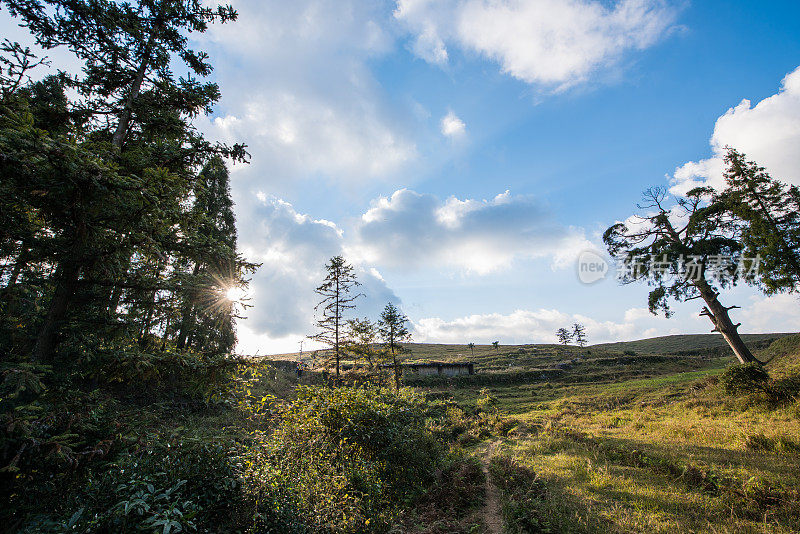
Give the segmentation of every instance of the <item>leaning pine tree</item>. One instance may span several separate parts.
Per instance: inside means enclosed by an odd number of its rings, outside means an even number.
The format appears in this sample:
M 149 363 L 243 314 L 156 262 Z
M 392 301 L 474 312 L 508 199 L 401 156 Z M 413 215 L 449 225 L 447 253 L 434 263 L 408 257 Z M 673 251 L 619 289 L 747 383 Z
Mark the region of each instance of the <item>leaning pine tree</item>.
M 682 302 L 701 298 L 705 303 L 701 315 L 708 316 L 714 326 L 714 330 L 722 335 L 741 363 L 758 362 L 739 336 L 738 325 L 730 321 L 729 310 L 737 306 L 726 307 L 718 299 L 719 289 L 735 285 L 753 266 L 742 261 L 732 262 L 742 251 L 741 237 L 743 225 L 717 203 L 708 203 L 714 191 L 707 188 L 695 188 L 684 196 L 670 199 L 665 188 L 651 188 L 644 193 L 644 202 L 637 207 L 644 213 L 624 223 L 617 223 L 606 230 L 603 239 L 610 253 L 622 261 L 623 267 L 620 278 L 622 283 L 644 281 L 653 287 L 649 296 L 649 309 L 652 314 L 661 312 L 670 317 L 669 298 Z
M 351 291 L 359 285 L 353 267 L 345 262 L 344 257 L 338 256 L 332 258 L 325 267 L 327 273 L 322 284 L 314 290 L 322 298 L 315 308 L 315 312 L 321 314 L 315 323 L 320 332 L 309 337 L 328 346 L 332 350 L 335 361 L 337 384 L 340 376 L 340 361 L 342 345 L 345 339 L 345 330 L 346 322 L 344 316 L 346 310 L 355 308 L 354 302 L 361 294 L 352 294 Z

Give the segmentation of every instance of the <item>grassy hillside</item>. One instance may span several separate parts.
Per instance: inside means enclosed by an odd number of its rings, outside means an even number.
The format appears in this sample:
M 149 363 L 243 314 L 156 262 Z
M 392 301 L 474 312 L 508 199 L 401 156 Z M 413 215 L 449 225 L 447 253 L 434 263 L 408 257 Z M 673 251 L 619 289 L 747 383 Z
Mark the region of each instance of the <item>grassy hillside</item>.
M 714 334 L 691 334 L 658 337 L 633 341 L 593 345 L 583 348 L 550 344 L 501 345 L 496 349 L 491 345 L 475 345 L 472 350 L 467 345 L 450 344 L 404 343 L 405 352 L 401 358 L 406 362 L 475 362 L 478 372 L 504 372 L 537 369 L 549 369 L 564 361 L 576 358 L 591 359 L 617 357 L 634 352 L 638 355 L 709 355 L 726 356 L 731 354 L 723 338 Z M 781 333 L 745 334 L 744 339 L 753 351 L 766 348 L 771 342 L 791 334 Z M 266 360 L 281 360 L 296 361 L 302 356 L 298 353 L 287 353 L 278 355 L 265 356 Z M 323 358 L 320 353 L 315 361 L 312 352 L 307 352 L 302 355 L 304 361 L 321 364 Z
M 767 364 L 768 378 L 741 369 L 718 337 L 711 335 L 672 336 L 581 348 L 552 345 L 476 346 L 473 353 L 464 345 L 409 344 L 406 361 L 476 361 L 478 374 L 451 378 L 405 376 L 405 383 L 424 395 L 433 411 L 427 422 L 428 428 L 451 444 L 451 454 L 469 459 L 428 490 L 424 498 L 395 517 L 395 532 L 501 532 L 515 533 L 538 532 L 642 533 L 659 532 L 737 533 L 741 532 L 790 533 L 800 529 L 800 335 L 767 334 L 746 336 L 746 341 Z M 448 502 L 462 502 L 447 489 L 463 486 L 477 497 L 445 519 L 440 508 Z M 288 395 L 298 378 L 292 373 L 274 374 Z M 318 381 L 320 376 L 309 372 L 300 381 Z M 474 462 L 482 463 L 489 477 L 483 479 Z M 345 382 L 358 377 L 345 372 Z
M 506 532 L 800 532 L 800 411 L 797 394 L 800 389 L 800 336 L 783 337 L 758 353 L 763 360 L 773 358 L 768 367 L 772 380 L 757 384 L 749 391 L 729 392 L 724 386 L 732 358 L 721 356 L 664 356 L 662 360 L 643 358 L 584 360 L 546 381 L 491 386 L 490 390 L 497 410 L 518 423 L 508 436 L 496 438 L 491 468 L 494 483 L 501 489 Z M 462 406 L 476 401 L 481 393 L 478 386 L 430 389 L 455 398 Z
M 632 350 L 637 352 L 658 353 L 674 353 L 721 348 L 727 350 L 727 344 L 720 334 L 689 334 L 687 335 L 678 335 L 664 336 L 633 341 L 600 344 L 592 346 L 599 349 L 619 351 Z M 750 348 L 764 348 L 777 339 L 792 334 L 786 333 L 772 333 L 770 334 L 743 334 L 742 338 Z

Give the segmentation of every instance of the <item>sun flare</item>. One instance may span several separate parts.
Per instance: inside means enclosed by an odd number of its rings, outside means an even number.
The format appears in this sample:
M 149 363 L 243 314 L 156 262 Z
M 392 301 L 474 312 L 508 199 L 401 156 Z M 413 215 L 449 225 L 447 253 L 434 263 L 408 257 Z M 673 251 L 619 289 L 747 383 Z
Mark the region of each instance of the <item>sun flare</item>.
M 243 289 L 239 287 L 232 287 L 227 289 L 225 293 L 225 297 L 232 302 L 237 302 L 241 301 L 244 297 L 245 293 Z

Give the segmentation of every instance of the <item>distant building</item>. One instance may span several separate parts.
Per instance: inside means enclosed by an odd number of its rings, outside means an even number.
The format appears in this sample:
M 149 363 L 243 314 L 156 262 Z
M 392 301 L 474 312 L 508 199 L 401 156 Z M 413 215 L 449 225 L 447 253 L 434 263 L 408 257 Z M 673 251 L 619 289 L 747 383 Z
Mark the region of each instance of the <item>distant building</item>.
M 434 375 L 445 376 L 470 375 L 474 375 L 474 363 L 470 362 L 429 362 L 427 363 L 402 363 L 401 367 L 404 373 L 411 373 L 423 376 L 430 376 Z M 392 368 L 393 364 L 382 364 L 381 368 Z

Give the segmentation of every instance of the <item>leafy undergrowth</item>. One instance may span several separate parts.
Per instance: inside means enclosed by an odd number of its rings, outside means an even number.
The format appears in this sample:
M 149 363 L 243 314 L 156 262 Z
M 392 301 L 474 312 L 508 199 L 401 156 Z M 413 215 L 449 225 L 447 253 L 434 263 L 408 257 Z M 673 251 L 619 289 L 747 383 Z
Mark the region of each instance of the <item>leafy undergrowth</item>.
M 124 370 L 129 373 L 146 372 L 154 386 L 146 393 L 142 390 L 143 376 L 99 387 L 41 369 L 17 365 L 4 371 L 2 406 L 5 432 L 0 443 L 4 462 L 0 477 L 3 528 L 11 532 L 51 533 L 60 532 L 189 532 L 250 533 L 483 532 L 480 514 L 485 479 L 479 465 L 456 445 L 476 443 L 498 428 L 508 430 L 490 406 L 495 401 L 486 393 L 476 405 L 463 409 L 446 399 L 434 400 L 406 387 L 398 392 L 387 389 L 298 385 L 294 373 L 283 373 L 265 365 L 240 362 L 209 379 L 196 374 L 190 383 L 169 383 L 157 377 L 175 374 L 172 368 L 152 375 L 151 367 Z
M 496 391 L 500 410 L 512 411 L 521 422 L 504 444 L 504 452 L 492 463 L 492 473 L 504 495 L 504 514 L 507 532 L 800 532 L 800 411 L 796 362 L 800 361 L 800 337 L 794 336 L 780 340 L 761 354 L 762 360 L 777 355 L 768 368 L 769 376 L 745 366 L 661 376 L 616 382 L 543 384 L 504 388 Z

